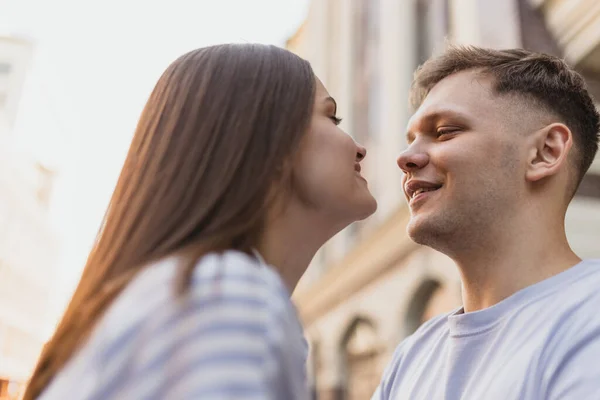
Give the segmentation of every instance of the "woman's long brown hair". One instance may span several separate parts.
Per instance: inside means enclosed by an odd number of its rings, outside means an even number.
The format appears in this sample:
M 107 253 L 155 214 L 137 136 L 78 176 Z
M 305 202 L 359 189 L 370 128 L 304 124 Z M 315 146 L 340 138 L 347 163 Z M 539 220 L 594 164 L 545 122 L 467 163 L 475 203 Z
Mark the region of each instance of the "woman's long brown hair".
M 236 249 L 249 253 L 261 234 L 265 222 L 272 183 L 285 178 L 283 171 L 303 135 L 309 128 L 315 93 L 315 77 L 308 62 L 285 50 L 272 46 L 248 44 L 231 44 L 203 48 L 187 53 L 170 65 L 159 80 L 142 113 L 120 176 L 93 248 L 88 258 L 79 284 L 54 335 L 44 348 L 24 395 L 24 400 L 36 399 L 87 339 L 91 331 L 107 309 L 139 271 L 152 262 L 178 253 L 184 259 L 179 282 L 180 293 L 186 288 L 198 259 L 207 252 Z

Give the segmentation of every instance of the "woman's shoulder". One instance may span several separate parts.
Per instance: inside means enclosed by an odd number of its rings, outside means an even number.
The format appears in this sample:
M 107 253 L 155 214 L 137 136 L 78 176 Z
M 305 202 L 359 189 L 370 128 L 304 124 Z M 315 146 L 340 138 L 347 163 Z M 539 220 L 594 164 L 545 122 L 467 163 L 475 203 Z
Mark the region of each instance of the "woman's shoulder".
M 111 307 L 108 312 L 103 325 L 117 327 L 119 331 L 125 326 L 150 320 L 156 321 L 160 315 L 193 310 L 197 313 L 208 313 L 212 305 L 247 308 L 252 307 L 278 313 L 289 308 L 290 302 L 289 293 L 276 271 L 257 258 L 238 251 L 229 250 L 221 253 L 209 253 L 198 260 L 186 292 L 182 296 L 176 292 L 176 284 L 184 265 L 182 260 L 175 257 L 166 258 L 146 267 L 128 286 Z
M 100 340 L 99 346 L 112 346 L 111 343 L 120 343 L 119 347 L 137 337 L 163 335 L 171 336 L 182 331 L 181 326 L 191 326 L 198 330 L 204 325 L 211 329 L 221 326 L 241 326 L 245 324 L 255 326 L 260 330 L 273 327 L 273 322 L 278 327 L 286 321 L 296 320 L 297 316 L 285 287 L 275 271 L 256 258 L 237 251 L 228 251 L 221 253 L 210 253 L 198 260 L 187 291 L 182 295 L 177 293 L 176 284 L 183 265 L 181 260 L 174 258 L 165 259 L 148 266 L 137 276 L 111 306 L 95 331 L 95 338 Z
M 194 295 L 244 296 L 267 299 L 272 302 L 276 299 L 288 302 L 290 295 L 281 278 L 275 269 L 263 262 L 261 258 L 238 251 L 229 250 L 221 253 L 211 253 L 206 255 L 199 260 L 194 270 L 190 284 L 190 289 Z
M 261 284 L 267 286 L 271 286 L 281 289 L 285 289 L 283 282 L 274 268 L 266 264 L 259 257 L 234 250 L 230 250 L 220 253 L 210 253 L 204 256 L 198 261 L 194 271 L 192 282 L 194 284 L 200 282 L 225 280 L 242 281 L 246 281 L 252 284 Z

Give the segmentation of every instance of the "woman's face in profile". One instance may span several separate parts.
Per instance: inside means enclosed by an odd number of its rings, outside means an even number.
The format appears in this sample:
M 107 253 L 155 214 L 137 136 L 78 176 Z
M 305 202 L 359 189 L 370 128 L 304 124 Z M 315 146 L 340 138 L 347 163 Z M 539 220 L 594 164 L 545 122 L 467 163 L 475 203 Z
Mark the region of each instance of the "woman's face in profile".
M 365 149 L 354 141 L 351 137 L 338 127 L 339 122 L 336 103 L 321 82 L 317 78 L 315 100 L 311 124 L 309 130 L 302 139 L 298 155 L 294 165 L 294 175 L 297 186 L 298 195 L 304 202 L 317 209 L 329 218 L 334 218 L 336 223 L 349 223 L 363 219 L 374 213 L 377 207 L 376 201 L 369 190 L 367 181 L 361 174 L 361 163 L 366 153 Z

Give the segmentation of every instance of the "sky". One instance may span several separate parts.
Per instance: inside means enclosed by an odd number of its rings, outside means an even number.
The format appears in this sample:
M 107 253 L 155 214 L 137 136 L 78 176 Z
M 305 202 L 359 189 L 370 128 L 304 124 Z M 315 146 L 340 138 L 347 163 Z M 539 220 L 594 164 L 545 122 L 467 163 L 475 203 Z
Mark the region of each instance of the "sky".
M 106 0 L 99 2 L 84 0 L 0 0 L 0 34 L 15 34 L 31 38 L 35 46 L 32 64 L 27 78 L 14 132 L 18 147 L 57 172 L 51 211 L 51 221 L 62 243 L 57 269 L 55 307 L 62 308 L 73 290 L 97 231 L 119 173 L 141 111 L 159 76 L 171 62 L 186 51 L 213 44 L 229 42 L 248 42 L 269 43 L 282 46 L 301 24 L 308 10 L 309 0 Z

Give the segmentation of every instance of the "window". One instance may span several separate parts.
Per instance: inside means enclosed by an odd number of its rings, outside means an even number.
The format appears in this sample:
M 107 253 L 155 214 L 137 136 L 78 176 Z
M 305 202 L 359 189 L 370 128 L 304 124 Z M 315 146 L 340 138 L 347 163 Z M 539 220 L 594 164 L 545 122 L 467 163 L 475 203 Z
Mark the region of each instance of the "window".
M 423 63 L 432 56 L 438 54 L 443 49 L 445 38 L 449 31 L 448 16 L 448 7 L 447 0 L 417 0 L 416 6 L 417 22 L 417 60 L 419 65 Z
M 341 82 L 341 74 L 339 73 L 341 56 L 340 36 L 341 34 L 341 22 L 339 10 L 344 6 L 340 3 L 347 0 L 327 0 L 327 8 L 328 18 L 326 38 L 327 69 L 325 77 L 324 75 L 327 88 L 332 92 L 334 97 L 336 97 L 336 91 L 340 90 Z
M 405 336 L 408 336 L 416 331 L 420 325 L 433 314 L 430 304 L 435 295 L 441 290 L 442 286 L 437 280 L 427 279 L 421 283 L 413 295 L 406 314 L 405 321 Z
M 344 399 L 349 400 L 361 400 L 370 398 L 376 389 L 380 381 L 381 375 L 379 368 L 380 342 L 375 328 L 369 320 L 362 318 L 356 318 L 349 328 L 344 338 L 343 345 L 344 364 L 346 369 L 345 382 Z
M 310 347 L 308 365 L 308 378 L 310 385 L 312 399 L 318 399 L 317 384 L 317 380 L 319 376 L 322 372 L 322 361 L 320 355 L 320 345 L 318 341 L 312 340 L 310 342 Z
M 432 279 L 425 279 L 418 287 L 413 294 L 408 308 L 405 317 L 404 336 L 408 336 L 416 331 L 420 325 L 432 318 L 443 313 L 448 312 L 459 306 L 459 302 L 448 285 Z
M 353 50 L 351 84 L 352 99 L 350 117 L 350 132 L 355 140 L 371 151 L 377 148 L 377 138 L 380 131 L 381 116 L 379 113 L 382 107 L 382 84 L 379 70 L 381 66 L 380 57 L 380 0 L 353 0 Z M 376 197 L 378 192 L 378 181 L 375 173 L 377 157 L 372 156 L 367 158 L 362 164 L 363 174 L 367 177 L 371 191 Z M 372 220 L 353 223 L 348 230 L 350 243 L 360 239 L 365 227 L 372 223 Z
M 379 63 L 379 0 L 354 0 L 355 35 L 354 40 L 355 44 L 353 66 L 354 66 L 353 79 L 352 134 L 356 140 L 366 145 L 371 137 L 377 134 L 379 119 L 375 113 L 379 108 L 381 93 L 380 75 L 377 70 Z
M 16 400 L 20 397 L 23 387 L 23 385 L 17 382 L 3 379 L 0 379 L 0 400 Z

